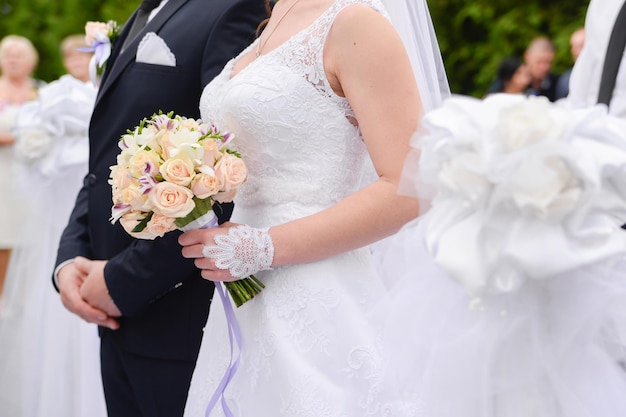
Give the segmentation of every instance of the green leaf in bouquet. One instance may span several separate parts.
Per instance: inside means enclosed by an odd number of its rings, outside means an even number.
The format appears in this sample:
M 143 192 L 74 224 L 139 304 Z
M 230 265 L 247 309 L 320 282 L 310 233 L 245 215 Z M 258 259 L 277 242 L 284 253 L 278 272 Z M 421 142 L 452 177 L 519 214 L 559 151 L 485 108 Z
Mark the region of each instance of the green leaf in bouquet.
M 151 219 L 154 213 L 153 212 L 149 212 L 144 219 L 141 220 L 132 230 L 133 233 L 137 233 L 141 232 L 146 228 L 148 223 Z
M 184 217 L 175 219 L 175 224 L 180 228 L 186 226 L 193 221 L 200 218 L 211 210 L 213 206 L 213 202 L 211 198 L 200 199 L 194 196 L 193 199 L 194 203 L 194 207 L 192 211 Z

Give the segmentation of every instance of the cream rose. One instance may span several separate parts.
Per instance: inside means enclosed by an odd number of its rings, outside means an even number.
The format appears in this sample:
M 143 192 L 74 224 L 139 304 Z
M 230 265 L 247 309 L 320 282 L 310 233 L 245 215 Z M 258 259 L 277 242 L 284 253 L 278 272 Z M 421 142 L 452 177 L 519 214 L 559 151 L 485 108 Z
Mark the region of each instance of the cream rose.
M 182 186 L 188 186 L 191 182 L 195 175 L 194 162 L 187 154 L 180 154 L 179 157 L 170 158 L 163 163 L 160 168 L 161 174 L 165 180 L 171 183 Z
M 130 159 L 128 165 L 129 172 L 133 177 L 138 178 L 147 175 L 154 177 L 158 171 L 159 159 L 158 155 L 154 151 L 138 150 Z
M 99 33 L 102 35 L 107 36 L 109 28 L 106 23 L 100 22 L 88 21 L 85 26 L 85 31 L 86 35 L 85 37 L 85 41 L 87 45 L 91 45 L 93 43 L 97 40 L 97 34 Z
M 198 122 L 194 119 L 190 118 L 184 118 L 180 121 L 180 125 L 181 129 L 186 130 L 192 130 L 197 132 L 200 131 L 200 126 Z
M 154 240 L 157 236 L 153 232 L 146 227 L 140 232 L 133 232 L 133 229 L 145 218 L 145 214 L 138 212 L 129 212 L 119 219 L 120 223 L 126 232 L 130 235 L 136 238 L 141 239 Z
M 220 160 L 217 163 L 215 167 L 216 175 L 220 182 L 222 191 L 228 192 L 236 189 L 246 181 L 248 174 L 246 166 L 240 158 L 230 154 L 224 154 Z
M 209 139 L 205 139 L 202 144 L 204 152 L 202 160 L 203 164 L 212 167 L 214 166 L 216 161 L 222 157 L 222 154 L 219 149 L 219 146 L 215 140 Z
M 116 201 L 120 202 L 123 204 L 131 206 L 132 210 L 147 211 L 151 208 L 147 197 L 135 184 L 118 191 L 116 194 Z
M 169 217 L 180 218 L 184 217 L 192 211 L 195 205 L 193 201 L 193 193 L 188 188 L 168 182 L 160 182 L 152 189 L 149 195 L 149 200 L 152 204 L 156 214 L 160 214 Z
M 237 194 L 237 191 L 238 190 L 234 189 L 229 191 L 220 192 L 214 195 L 213 198 L 216 201 L 220 203 L 225 203 L 232 202 Z
M 174 230 L 177 228 L 175 224 L 175 220 L 176 219 L 157 214 L 154 214 L 150 220 L 147 224 L 146 229 L 147 232 L 159 237 L 162 237 L 166 233 Z
M 220 183 L 218 179 L 214 175 L 202 173 L 195 176 L 191 183 L 191 190 L 195 196 L 201 199 L 207 198 L 212 196 L 219 192 L 220 187 Z
M 111 171 L 109 183 L 112 187 L 114 193 L 125 188 L 129 187 L 131 184 L 131 178 L 130 174 L 126 169 L 119 165 L 111 167 Z

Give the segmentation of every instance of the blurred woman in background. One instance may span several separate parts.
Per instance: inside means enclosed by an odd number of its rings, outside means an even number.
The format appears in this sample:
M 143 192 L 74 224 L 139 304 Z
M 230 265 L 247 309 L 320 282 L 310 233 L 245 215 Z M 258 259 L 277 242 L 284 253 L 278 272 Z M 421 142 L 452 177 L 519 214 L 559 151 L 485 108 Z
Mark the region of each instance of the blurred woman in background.
M 15 243 L 22 216 L 22 209 L 11 185 L 11 168 L 14 157 L 13 146 L 15 139 L 11 131 L 20 107 L 26 102 L 37 98 L 37 83 L 32 76 L 38 62 L 38 54 L 32 43 L 26 38 L 14 35 L 10 35 L 0 40 L 0 193 L 3 197 L 0 207 L 0 293 L 1 295 L 11 249 Z

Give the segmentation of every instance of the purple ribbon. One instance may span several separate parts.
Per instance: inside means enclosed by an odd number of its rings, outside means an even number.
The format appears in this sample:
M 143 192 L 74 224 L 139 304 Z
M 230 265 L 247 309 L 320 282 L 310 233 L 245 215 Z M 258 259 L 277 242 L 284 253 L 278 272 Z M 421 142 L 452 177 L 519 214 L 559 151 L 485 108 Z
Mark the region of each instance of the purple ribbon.
M 209 417 L 219 399 L 221 403 L 223 411 L 226 417 L 234 417 L 226 402 L 224 395 L 225 390 L 237 371 L 239 364 L 242 347 L 242 335 L 229 297 L 227 296 L 223 282 L 219 282 L 215 287 L 219 294 L 223 305 L 227 321 L 230 346 L 230 361 L 227 369 L 220 383 L 213 394 L 206 408 L 205 417 Z M 234 353 L 235 347 L 232 339 L 236 341 L 238 348 L 238 353 Z

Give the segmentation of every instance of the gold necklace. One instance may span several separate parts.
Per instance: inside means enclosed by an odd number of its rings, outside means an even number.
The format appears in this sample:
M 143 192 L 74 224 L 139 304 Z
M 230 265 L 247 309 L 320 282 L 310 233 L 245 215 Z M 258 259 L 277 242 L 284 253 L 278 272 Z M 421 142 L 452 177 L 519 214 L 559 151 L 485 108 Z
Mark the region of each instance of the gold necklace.
M 261 54 L 261 51 L 268 41 L 271 36 L 284 18 L 299 1 L 300 0 L 295 0 L 288 8 L 282 16 L 280 17 L 270 33 L 268 33 L 266 37 L 262 40 L 263 32 L 261 35 L 258 42 L 256 51 L 256 55 L 257 59 Z

